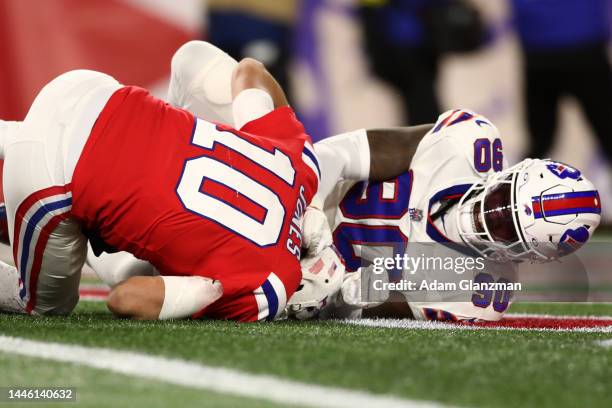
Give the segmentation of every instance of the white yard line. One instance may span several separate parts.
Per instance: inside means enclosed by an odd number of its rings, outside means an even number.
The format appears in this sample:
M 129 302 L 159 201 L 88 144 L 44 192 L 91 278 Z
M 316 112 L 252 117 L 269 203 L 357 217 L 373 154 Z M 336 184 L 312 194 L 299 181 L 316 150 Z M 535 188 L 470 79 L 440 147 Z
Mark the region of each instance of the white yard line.
M 94 295 L 81 295 L 79 299 L 81 300 L 79 301 L 96 302 L 102 302 L 106 301 L 106 297 Z
M 605 347 L 612 348 L 612 339 L 608 339 L 606 340 L 598 341 L 597 344 L 603 347 Z
M 10 353 L 96 368 L 131 376 L 155 380 L 171 384 L 244 397 L 259 399 L 281 404 L 289 404 L 313 407 L 351 407 L 359 406 L 391 408 L 395 407 L 420 408 L 438 408 L 447 406 L 435 403 L 403 399 L 391 396 L 377 395 L 365 392 L 310 384 L 264 375 L 249 374 L 235 370 L 208 366 L 192 362 L 132 352 L 37 341 L 0 335 L 0 352 Z
M 526 331 L 549 332 L 572 332 L 595 333 L 612 333 L 612 326 L 599 327 L 579 328 L 554 329 L 544 328 L 521 328 L 501 326 L 480 326 L 465 324 L 465 325 L 431 321 L 420 321 L 408 319 L 360 319 L 358 320 L 338 320 L 337 322 L 345 324 L 360 326 L 371 327 L 406 329 L 439 330 L 503 330 Z

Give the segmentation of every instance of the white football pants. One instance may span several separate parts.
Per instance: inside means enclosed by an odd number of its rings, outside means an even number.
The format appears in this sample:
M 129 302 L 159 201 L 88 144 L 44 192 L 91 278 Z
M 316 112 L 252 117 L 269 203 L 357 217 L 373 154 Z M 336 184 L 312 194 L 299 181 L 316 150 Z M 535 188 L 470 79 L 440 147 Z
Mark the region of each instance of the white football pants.
M 95 71 L 79 70 L 66 73 L 53 80 L 43 88 L 34 101 L 25 119 L 16 131 L 6 132 L 3 139 L 5 160 L 3 179 L 9 231 L 18 278 L 16 292 L 25 312 L 40 314 L 69 314 L 78 302 L 78 288 L 81 271 L 86 255 L 86 239 L 76 221 L 71 218 L 72 195 L 70 185 L 75 167 L 95 121 L 110 97 L 121 85 L 110 76 Z M 0 273 L 8 274 L 7 269 L 2 267 Z

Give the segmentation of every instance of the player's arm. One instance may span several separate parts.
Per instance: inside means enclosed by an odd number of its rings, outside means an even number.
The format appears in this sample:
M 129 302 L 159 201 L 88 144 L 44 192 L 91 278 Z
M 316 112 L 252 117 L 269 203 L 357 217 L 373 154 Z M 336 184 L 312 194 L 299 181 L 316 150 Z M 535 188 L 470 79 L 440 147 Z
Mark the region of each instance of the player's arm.
M 408 169 L 418 146 L 423 137 L 432 129 L 433 124 L 406 127 L 375 129 L 368 129 L 367 134 L 370 153 L 370 165 L 369 180 L 376 181 L 382 181 L 397 177 Z
M 285 94 L 281 87 L 278 83 L 261 62 L 251 58 L 245 58 L 239 62 L 232 74 L 232 98 L 235 100 L 241 92 L 250 89 L 258 89 L 263 91 L 268 94 L 272 99 L 274 109 L 289 105 Z
M 381 181 L 397 177 L 409 169 L 413 157 L 421 140 L 431 129 L 434 125 L 419 125 L 421 126 L 380 129 L 358 130 L 331 137 L 319 142 L 314 145 L 321 170 L 321 178 L 317 194 L 307 209 L 302 228 L 303 244 L 307 251 L 315 254 L 331 242 L 331 233 L 323 209 L 325 200 L 340 180 L 366 180 Z
M 278 107 L 289 105 L 281 87 L 263 65 L 254 59 L 246 58 L 239 63 L 217 47 L 204 41 L 190 41 L 179 48 L 171 60 L 171 77 L 167 100 L 172 104 L 188 110 L 203 118 L 231 125 L 237 129 L 241 128 L 243 124 L 261 117 Z M 237 97 L 243 101 L 237 103 Z
M 387 180 L 398 176 L 408 169 L 418 146 L 423 137 L 430 131 L 433 125 L 427 124 L 420 126 L 358 130 L 330 137 L 315 144 L 315 148 L 321 168 L 322 178 L 319 187 L 319 193 L 322 198 L 326 197 L 340 180 L 367 180 L 378 181 Z
M 236 129 L 240 129 L 247 123 L 263 117 L 278 107 L 288 106 L 287 99 L 283 90 L 274 78 L 261 63 L 253 59 L 246 58 L 239 62 L 233 72 L 231 85 L 233 102 L 232 107 L 234 123 Z
M 141 276 L 134 276 L 114 287 L 111 292 L 107 301 L 108 308 L 116 316 L 141 320 L 152 320 L 181 319 L 186 318 L 203 309 L 217 300 L 222 296 L 223 290 L 220 282 L 198 276 L 157 276 L 153 277 Z

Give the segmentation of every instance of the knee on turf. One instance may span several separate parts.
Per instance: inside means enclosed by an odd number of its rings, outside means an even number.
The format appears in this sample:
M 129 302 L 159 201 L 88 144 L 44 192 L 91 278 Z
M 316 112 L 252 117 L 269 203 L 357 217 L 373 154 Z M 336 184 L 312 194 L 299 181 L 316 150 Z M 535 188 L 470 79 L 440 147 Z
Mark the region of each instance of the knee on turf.
M 63 300 L 60 304 L 52 305 L 46 305 L 38 304 L 34 309 L 34 314 L 38 315 L 47 316 L 67 316 L 71 314 L 74 310 L 78 304 L 79 298 L 78 294 L 73 295 Z

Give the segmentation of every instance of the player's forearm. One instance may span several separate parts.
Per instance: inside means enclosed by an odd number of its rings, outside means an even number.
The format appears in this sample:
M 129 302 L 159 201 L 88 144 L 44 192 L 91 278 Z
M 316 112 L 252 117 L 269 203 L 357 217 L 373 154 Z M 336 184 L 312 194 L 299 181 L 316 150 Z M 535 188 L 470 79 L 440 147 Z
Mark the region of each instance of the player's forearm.
M 431 124 L 417 126 L 381 129 L 368 129 L 367 134 L 370 151 L 370 165 L 369 180 L 378 181 L 387 180 L 398 176 L 409 169 L 411 161 L 422 138 L 430 131 L 433 125 Z
M 318 193 L 324 200 L 333 189 L 339 180 L 367 180 L 378 181 L 391 179 L 405 172 L 409 167 L 418 145 L 433 125 L 419 125 L 421 126 L 380 129 L 357 130 L 330 137 L 315 144 L 315 150 L 318 157 L 322 175 Z
M 289 105 L 284 92 L 278 83 L 270 73 L 266 69 L 263 64 L 253 59 L 246 58 L 241 60 L 233 72 L 232 79 L 232 96 L 234 99 L 243 91 L 249 89 L 260 89 L 268 93 L 271 97 L 275 108 Z
M 139 276 L 130 278 L 113 288 L 107 301 L 107 306 L 112 313 L 119 317 L 130 318 L 140 320 L 155 320 L 159 317 L 164 301 L 164 296 L 165 290 L 163 281 L 161 277 L 142 277 Z
M 116 316 L 142 320 L 150 320 L 183 319 L 191 316 L 218 300 L 223 295 L 223 289 L 220 283 L 211 279 L 198 276 L 159 276 L 153 277 L 138 276 L 129 278 L 112 289 L 107 302 L 108 307 Z

